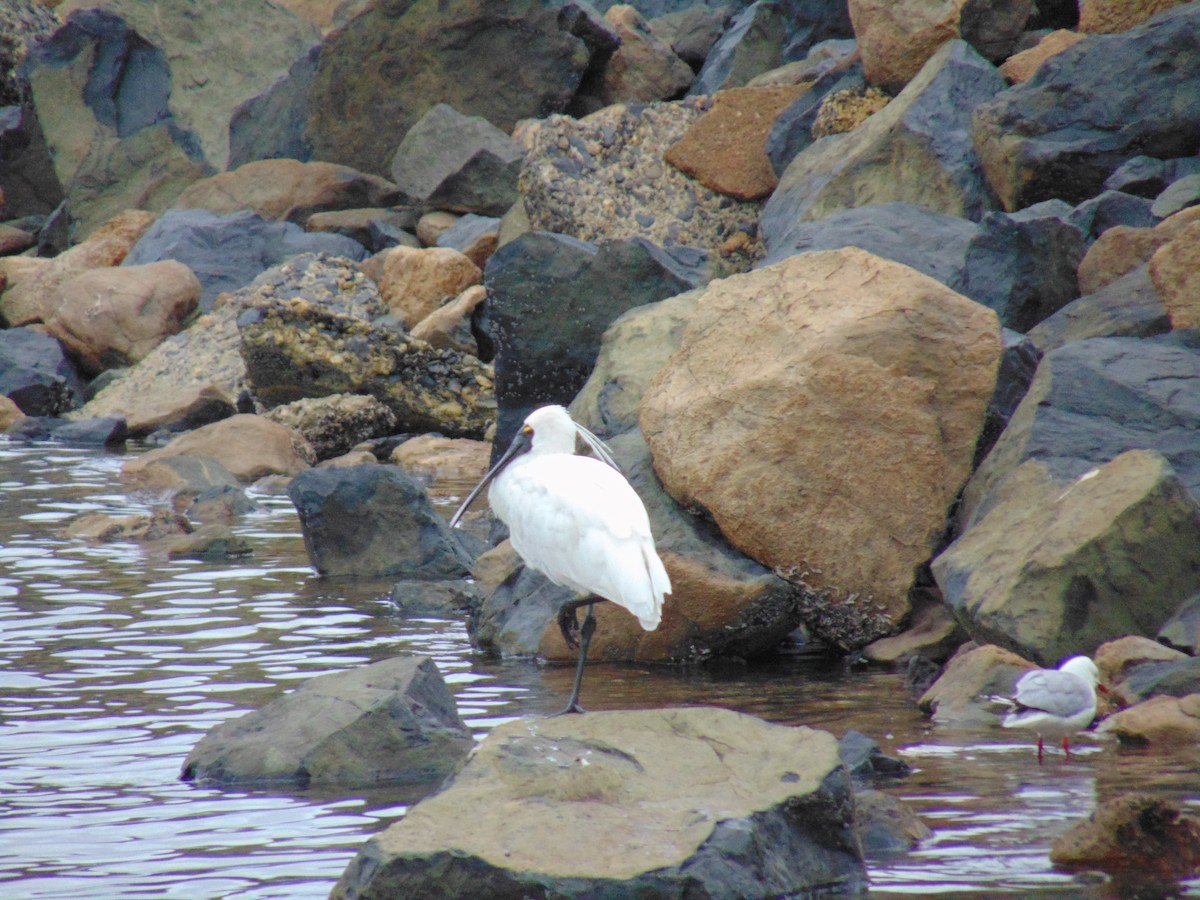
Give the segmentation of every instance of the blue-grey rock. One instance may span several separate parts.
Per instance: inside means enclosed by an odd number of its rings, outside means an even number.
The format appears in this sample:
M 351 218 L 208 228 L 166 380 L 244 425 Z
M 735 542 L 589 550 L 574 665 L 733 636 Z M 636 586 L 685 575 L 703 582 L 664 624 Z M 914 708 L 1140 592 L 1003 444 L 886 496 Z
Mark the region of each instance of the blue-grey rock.
M 1106 230 L 1117 225 L 1142 228 L 1154 226 L 1161 219 L 1151 211 L 1151 201 L 1133 194 L 1109 189 L 1075 207 L 1068 220 L 1078 228 L 1089 245 Z
M 1173 182 L 1156 197 L 1150 210 L 1155 217 L 1165 218 L 1183 209 L 1200 204 L 1200 174 L 1193 174 L 1184 176 Z
M 401 141 L 391 161 L 391 178 L 404 194 L 431 207 L 461 213 L 475 213 L 488 216 L 500 216 L 518 199 L 517 180 L 523 153 L 514 140 L 482 117 L 464 115 L 448 104 L 439 102 L 418 120 Z
M 860 90 L 866 86 L 861 60 L 856 59 L 849 65 L 835 68 L 821 75 L 812 87 L 783 111 L 776 119 L 770 130 L 765 147 L 769 159 L 776 175 L 782 175 L 788 165 L 797 154 L 813 143 L 812 127 L 823 102 L 830 94 L 845 90 Z
M 1074 341 L 1100 337 L 1149 337 L 1171 331 L 1170 318 L 1150 279 L 1147 265 L 1142 265 L 1092 294 L 1082 296 L 1068 304 L 1030 330 L 1027 335 L 1042 354 Z
M 1024 333 L 1077 297 L 1079 293 L 1076 271 L 1085 251 L 1083 235 L 1069 220 L 1072 210 L 1064 202 L 1057 201 L 1015 213 L 990 213 L 984 216 L 967 249 L 965 275 L 962 293 L 995 310 L 1004 326 Z
M 25 327 L 0 330 L 0 392 L 14 402 L 26 416 L 41 417 L 58 416 L 81 405 L 86 390 L 83 381 L 56 339 L 36 329 Z
M 1162 626 L 1157 635 L 1157 639 L 1160 643 L 1186 653 L 1194 657 L 1200 654 L 1200 595 L 1196 595 L 1184 601 L 1174 615 Z
M 764 209 L 761 227 L 772 249 L 786 230 L 799 221 L 823 218 L 836 211 L 870 203 L 911 202 L 945 214 L 976 220 L 995 207 L 967 131 L 973 110 L 1003 89 L 1005 82 L 996 69 L 963 41 L 949 41 L 933 55 L 897 97 L 850 132 L 823 137 L 794 156 Z
M 307 469 L 294 478 L 288 488 L 288 495 L 297 509 L 308 557 L 319 574 L 333 576 L 394 577 L 438 580 L 466 576 L 473 561 L 445 520 L 431 505 L 425 491 L 398 467 L 376 464 L 357 466 Z
M 289 158 L 304 162 L 312 159 L 313 149 L 304 132 L 305 119 L 310 93 L 320 54 L 321 44 L 314 44 L 292 64 L 287 73 L 258 96 L 246 100 L 233 111 L 229 126 L 229 160 L 226 168 L 231 171 L 248 162 L 264 159 Z
M 9 220 L 30 216 L 44 217 L 63 201 L 63 189 L 58 179 L 36 115 L 31 108 L 20 106 L 0 107 L 0 189 L 4 196 L 4 217 Z
M 1192 496 L 1200 499 L 1200 443 L 1194 437 L 1200 430 L 1200 332 L 1178 331 L 1147 338 L 1111 337 L 1073 341 L 1043 355 L 1030 388 L 1000 438 L 965 487 L 959 518 L 966 523 L 976 519 L 1002 481 L 1027 459 L 1042 462 L 1051 478 L 1066 483 L 1132 449 L 1151 449 L 1162 453 Z
M 238 289 L 248 284 L 264 271 L 288 258 L 307 252 L 323 252 L 360 261 L 366 257 L 366 249 L 356 241 L 338 234 L 306 232 L 294 223 L 269 221 L 250 211 L 221 216 L 205 209 L 171 209 L 157 219 L 136 243 L 124 260 L 123 265 L 138 265 L 172 258 L 190 267 L 202 284 L 201 310 L 210 311 L 217 294 Z
M 1103 183 L 1105 190 L 1116 190 L 1152 200 L 1172 182 L 1186 175 L 1200 173 L 1200 157 L 1193 156 L 1164 160 L 1149 156 L 1138 155 L 1120 164 Z
M 467 214 L 460 217 L 455 224 L 438 236 L 435 246 L 450 248 L 465 253 L 480 240 L 490 233 L 498 236 L 501 220 L 496 217 Z
M 1031 79 L 1008 89 L 976 109 L 972 123 L 972 136 L 990 184 L 1006 210 L 1016 210 L 1045 199 L 1060 198 L 1075 205 L 1099 193 L 1116 167 L 1138 155 L 1172 158 L 1194 153 L 1200 140 L 1200 65 L 1195 64 L 1200 50 L 1200 4 L 1178 5 L 1123 33 L 1091 35 L 1043 63 Z
M 797 253 L 854 246 L 884 258 L 907 265 L 958 291 L 963 291 L 967 249 L 978 228 L 966 219 L 935 212 L 911 203 L 894 202 L 869 205 L 839 211 L 817 221 L 786 220 L 782 214 L 763 224 L 773 228 L 766 235 L 769 251 L 761 266 L 770 265 Z
M 977 442 L 974 463 L 974 468 L 984 459 L 1006 427 L 1027 392 L 1035 373 L 1042 354 L 1040 350 L 1027 336 L 1003 327 L 1002 332 L 1003 349 L 995 388 L 988 404 L 984 424 Z
M 742 86 L 756 76 L 787 62 L 803 59 L 811 46 L 829 39 L 854 37 L 847 3 L 843 0 L 757 0 L 737 15 L 710 51 L 689 92 L 693 95 L 711 94 L 718 90 Z
M 121 447 L 129 437 L 124 419 L 107 417 L 70 420 L 53 417 L 23 417 L 12 424 L 6 433 L 11 438 L 26 441 L 51 441 L 74 445 L 96 447 Z
M 604 329 L 625 310 L 681 293 L 697 285 L 695 270 L 644 239 L 636 238 L 592 244 L 555 233 L 528 232 L 498 249 L 489 259 L 484 273 L 488 296 L 480 324 L 494 345 L 498 420 L 494 447 L 504 449 L 529 411 L 547 403 L 568 404 L 586 381 L 594 365 Z

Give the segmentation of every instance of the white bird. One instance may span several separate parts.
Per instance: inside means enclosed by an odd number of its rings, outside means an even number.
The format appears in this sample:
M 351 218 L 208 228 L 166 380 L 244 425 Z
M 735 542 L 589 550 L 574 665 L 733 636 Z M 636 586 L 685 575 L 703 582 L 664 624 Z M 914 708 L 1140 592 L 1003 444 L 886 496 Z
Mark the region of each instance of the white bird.
M 558 612 L 558 624 L 569 647 L 580 647 L 572 695 L 563 713 L 584 712 L 578 702 L 588 645 L 595 628 L 593 604 L 607 599 L 633 613 L 647 632 L 660 624 L 663 598 L 671 592 L 670 580 L 655 547 L 646 510 L 639 496 L 621 474 L 604 444 L 590 431 L 573 421 L 563 406 L 551 405 L 533 411 L 499 460 L 470 493 L 449 522 L 453 528 L 483 489 L 491 482 L 489 501 L 496 516 L 508 526 L 512 545 L 527 565 L 547 576 L 554 583 L 574 589 L 581 597 L 564 603 Z M 575 455 L 578 437 L 600 458 Z M 577 623 L 576 610 L 588 606 L 581 631 Z
M 1094 662 L 1086 656 L 1075 656 L 1066 660 L 1056 669 L 1035 669 L 1025 673 L 1016 682 L 1014 696 L 1010 698 L 994 696 L 993 701 L 1009 706 L 1011 710 L 1002 721 L 1003 728 L 1020 727 L 1034 729 L 1038 736 L 1038 763 L 1042 763 L 1044 738 L 1061 739 L 1061 745 L 1069 760 L 1069 736 L 1087 727 L 1095 717 L 1097 706 L 1097 690 L 1106 690 L 1100 683 L 1100 674 Z

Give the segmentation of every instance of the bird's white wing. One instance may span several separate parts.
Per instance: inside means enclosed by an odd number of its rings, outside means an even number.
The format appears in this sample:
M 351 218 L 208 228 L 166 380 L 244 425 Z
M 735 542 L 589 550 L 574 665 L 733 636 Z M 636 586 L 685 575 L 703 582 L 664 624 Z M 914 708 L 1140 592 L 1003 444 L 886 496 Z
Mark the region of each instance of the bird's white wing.
M 1056 670 L 1035 670 L 1027 673 L 1018 680 L 1014 699 L 1019 706 L 1048 713 L 1054 716 L 1066 718 L 1079 714 L 1094 704 L 1094 693 L 1087 684 L 1074 675 Z
M 648 630 L 658 626 L 663 594 L 670 592 L 670 583 L 654 548 L 647 515 L 639 497 L 619 473 L 598 460 L 585 457 L 557 454 L 525 459 L 513 464 L 505 489 L 505 515 L 513 545 L 528 565 L 546 574 L 553 581 L 584 593 L 593 593 L 631 610 Z

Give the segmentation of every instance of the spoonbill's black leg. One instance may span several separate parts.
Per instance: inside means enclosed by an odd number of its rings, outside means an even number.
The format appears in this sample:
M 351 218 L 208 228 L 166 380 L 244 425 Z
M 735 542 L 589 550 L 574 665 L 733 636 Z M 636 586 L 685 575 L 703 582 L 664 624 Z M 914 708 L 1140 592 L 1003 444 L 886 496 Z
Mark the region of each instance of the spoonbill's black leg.
M 594 616 L 594 603 L 602 599 L 594 596 L 578 601 L 573 601 L 569 604 L 565 604 L 559 613 L 559 625 L 569 646 L 575 646 L 574 635 L 569 633 L 575 631 L 576 619 L 575 613 L 579 606 L 587 605 L 587 612 L 580 631 L 578 660 L 572 692 L 567 705 L 558 715 L 582 713 L 585 711 L 578 703 L 586 659 L 587 650 L 596 627 Z

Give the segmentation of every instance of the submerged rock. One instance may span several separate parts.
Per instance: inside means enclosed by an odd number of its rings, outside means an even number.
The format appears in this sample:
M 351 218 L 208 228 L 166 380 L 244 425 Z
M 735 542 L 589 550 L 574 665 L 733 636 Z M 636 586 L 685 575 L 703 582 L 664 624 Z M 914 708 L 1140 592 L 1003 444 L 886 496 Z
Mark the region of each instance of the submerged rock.
M 854 893 L 866 890 L 866 875 L 856 832 L 850 783 L 832 735 L 802 727 L 783 727 L 719 708 L 690 708 L 611 712 L 553 718 L 525 718 L 495 727 L 446 789 L 411 808 L 404 819 L 370 841 L 352 861 L 332 893 L 335 898 L 466 896 L 496 898 L 621 896 L 751 898 L 824 891 Z
M 217 725 L 197 743 L 183 763 L 182 780 L 229 786 L 287 784 L 303 787 L 322 785 L 368 785 L 386 782 L 429 783 L 454 771 L 475 743 L 459 718 L 452 696 L 433 661 L 427 657 L 403 656 L 312 679 L 259 709 Z
M 423 490 L 399 468 L 372 463 L 365 465 L 311 469 L 294 479 L 287 492 L 297 509 L 309 558 L 320 575 L 391 576 L 428 579 L 440 579 L 466 576 L 472 560 L 446 522 L 433 508 Z

